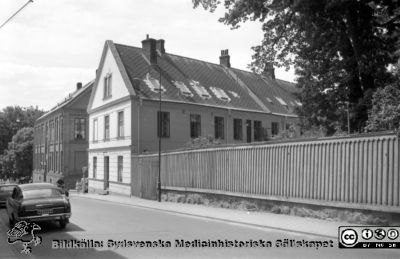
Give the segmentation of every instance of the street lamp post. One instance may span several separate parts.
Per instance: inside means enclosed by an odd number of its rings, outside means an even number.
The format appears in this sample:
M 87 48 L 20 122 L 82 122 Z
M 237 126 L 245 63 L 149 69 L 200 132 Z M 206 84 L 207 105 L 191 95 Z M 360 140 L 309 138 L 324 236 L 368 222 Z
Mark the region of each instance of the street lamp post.
M 161 84 L 161 68 L 159 67 L 158 66 L 159 70 L 159 116 L 158 120 L 159 122 L 158 128 L 159 126 L 159 135 L 158 133 L 159 140 L 158 159 L 159 164 L 158 169 L 158 180 L 157 184 L 158 192 L 158 202 L 161 202 L 161 147 L 162 127 L 162 118 L 163 120 L 161 113 L 162 109 L 161 108 L 161 96 L 162 98 L 161 89 L 162 91 Z

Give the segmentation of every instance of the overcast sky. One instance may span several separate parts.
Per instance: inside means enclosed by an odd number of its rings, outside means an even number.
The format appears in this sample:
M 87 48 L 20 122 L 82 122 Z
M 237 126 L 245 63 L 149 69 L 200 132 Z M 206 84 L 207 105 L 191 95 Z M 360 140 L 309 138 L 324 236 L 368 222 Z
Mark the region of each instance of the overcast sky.
M 262 38 L 261 24 L 257 22 L 248 22 L 236 30 L 232 30 L 227 26 L 217 21 L 223 14 L 223 9 L 219 8 L 216 13 L 209 13 L 201 8 L 193 9 L 192 0 L 35 0 L 24 9 L 0 30 L 0 110 L 9 105 L 36 106 L 47 111 L 76 89 L 76 82 L 86 83 L 94 79 L 96 69 L 99 63 L 105 40 L 112 40 L 116 43 L 140 47 L 147 34 L 156 39 L 164 38 L 166 52 L 219 64 L 220 49 L 229 49 L 232 67 L 247 70 L 247 66 L 251 61 L 252 52 L 251 47 L 258 44 Z M 2 23 L 29 0 L 0 0 L 0 23 Z M 275 77 L 293 82 L 293 74 L 277 68 Z

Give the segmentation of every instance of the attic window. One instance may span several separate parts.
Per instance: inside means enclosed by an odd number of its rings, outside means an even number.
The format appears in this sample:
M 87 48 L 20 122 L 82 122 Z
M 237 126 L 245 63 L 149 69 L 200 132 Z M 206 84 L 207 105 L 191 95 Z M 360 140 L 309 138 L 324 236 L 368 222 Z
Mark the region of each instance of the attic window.
M 268 97 L 266 97 L 266 98 L 269 103 L 273 103 L 271 99 Z
M 227 101 L 229 102 L 231 100 L 229 96 L 227 95 L 223 89 L 215 87 L 210 87 L 210 90 L 214 93 L 217 98 L 223 100 L 223 101 Z
M 145 78 L 144 81 L 148 87 L 149 87 L 151 91 L 158 93 L 161 91 L 161 92 L 165 92 L 166 90 L 161 84 L 161 88 L 158 80 L 151 77 L 149 73 L 147 73 Z
M 198 81 L 191 80 L 190 84 L 196 92 L 200 97 L 206 99 L 210 99 L 211 97 L 211 96 L 205 88 L 204 86 L 200 85 Z
M 233 97 L 238 98 L 240 98 L 239 94 L 237 94 L 237 93 L 233 91 L 229 91 Z
M 174 85 L 179 89 L 182 94 L 186 96 L 193 97 L 193 94 L 189 89 L 183 82 L 177 81 L 173 81 Z
M 112 75 L 113 74 L 109 73 L 104 77 L 104 86 L 103 99 L 106 99 L 111 97 L 112 93 Z
M 287 106 L 287 104 L 282 98 L 278 97 L 275 96 L 275 100 L 276 98 L 280 104 L 284 106 Z

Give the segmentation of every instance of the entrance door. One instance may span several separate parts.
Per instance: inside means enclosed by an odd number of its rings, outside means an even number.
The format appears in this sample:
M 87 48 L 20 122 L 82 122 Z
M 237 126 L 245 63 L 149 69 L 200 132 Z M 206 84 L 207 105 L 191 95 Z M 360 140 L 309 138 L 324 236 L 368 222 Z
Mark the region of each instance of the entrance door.
M 109 156 L 105 156 L 104 159 L 104 190 L 108 190 L 109 186 Z
M 252 129 L 251 131 L 251 120 L 246 120 L 246 131 L 247 139 L 247 143 L 250 143 L 252 140 L 251 135 L 252 137 L 251 133 Z

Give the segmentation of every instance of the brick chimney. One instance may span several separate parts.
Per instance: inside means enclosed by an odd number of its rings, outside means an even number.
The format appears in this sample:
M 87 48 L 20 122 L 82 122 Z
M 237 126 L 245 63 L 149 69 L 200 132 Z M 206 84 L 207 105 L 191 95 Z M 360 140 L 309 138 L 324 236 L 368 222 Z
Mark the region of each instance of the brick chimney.
M 157 60 L 156 43 L 157 43 L 155 39 L 149 38 L 149 36 L 147 33 L 146 39 L 142 41 L 142 48 L 143 52 L 146 57 L 150 62 L 151 65 L 157 64 Z
M 77 82 L 76 86 L 76 90 L 80 90 L 82 87 L 82 82 Z
M 228 49 L 224 50 L 221 50 L 221 56 L 219 57 L 220 61 L 220 65 L 230 68 L 230 57 L 228 51 Z
M 275 71 L 274 67 L 272 63 L 266 63 L 264 69 L 263 73 L 262 73 L 263 75 L 268 77 L 272 79 L 275 79 Z
M 163 55 L 161 54 L 165 54 L 165 40 L 161 39 L 160 39 L 156 41 L 156 48 L 159 53 L 159 54 Z

